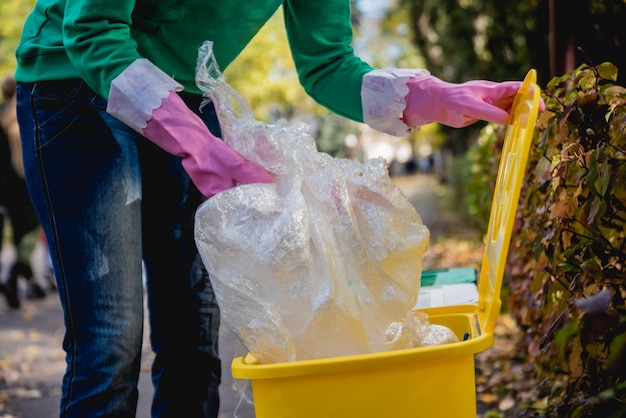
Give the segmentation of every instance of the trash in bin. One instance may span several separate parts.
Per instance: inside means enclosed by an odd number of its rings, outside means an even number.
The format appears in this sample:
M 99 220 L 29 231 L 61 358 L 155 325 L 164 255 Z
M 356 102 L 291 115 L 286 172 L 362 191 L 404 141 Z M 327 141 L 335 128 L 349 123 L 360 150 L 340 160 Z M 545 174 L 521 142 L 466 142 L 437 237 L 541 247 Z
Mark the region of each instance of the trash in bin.
M 318 418 L 440 417 L 473 418 L 477 415 L 474 355 L 488 348 L 494 343 L 494 330 L 501 306 L 500 292 L 521 189 L 539 106 L 540 90 L 536 83 L 536 70 L 530 70 L 515 98 L 505 136 L 504 145 L 500 160 L 478 284 L 478 301 L 474 304 L 451 305 L 423 309 L 433 324 L 441 325 L 454 331 L 461 341 L 454 343 L 377 353 L 261 365 L 252 355 L 234 358 L 231 365 L 233 377 L 251 385 L 250 393 L 254 400 L 254 410 L 256 418 Z
M 197 211 L 195 237 L 199 252 L 208 271 L 226 324 L 260 363 L 271 363 L 378 352 L 458 341 L 456 335 L 445 327 L 431 325 L 426 314 L 413 311 L 419 292 L 423 256 L 428 246 L 429 232 L 413 206 L 390 179 L 385 161 L 379 158 L 363 162 L 334 158 L 318 150 L 307 125 L 294 126 L 283 120 L 272 126 L 255 120 L 251 108 L 226 82 L 212 56 L 210 42 L 201 47 L 196 83 L 215 104 L 225 142 L 245 158 L 266 168 L 275 176 L 275 184 L 242 185 L 218 194 L 207 200 Z

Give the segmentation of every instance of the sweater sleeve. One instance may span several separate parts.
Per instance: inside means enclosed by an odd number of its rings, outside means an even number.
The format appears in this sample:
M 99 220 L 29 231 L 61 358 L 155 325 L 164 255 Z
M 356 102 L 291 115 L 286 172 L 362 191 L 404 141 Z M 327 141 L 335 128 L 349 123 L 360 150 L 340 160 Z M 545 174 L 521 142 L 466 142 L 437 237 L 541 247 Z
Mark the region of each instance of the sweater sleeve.
M 65 8 L 63 23 L 63 42 L 70 60 L 82 79 L 93 89 L 104 97 L 108 97 L 111 81 L 132 63 L 141 57 L 137 51 L 137 46 L 130 33 L 131 15 L 135 2 L 131 0 L 67 0 Z
M 405 97 L 408 93 L 407 81 L 413 76 L 426 71 L 421 69 L 376 69 L 354 56 L 350 4 L 350 0 L 287 0 L 284 4 L 286 26 L 291 49 L 301 83 L 307 93 L 319 103 L 336 113 L 356 121 L 365 123 L 375 130 L 398 136 L 406 136 L 411 128 L 404 123 L 402 116 L 406 106 Z
M 287 32 L 291 51 L 301 84 L 305 90 L 314 100 L 336 113 L 356 121 L 363 122 L 363 113 L 360 95 L 363 75 L 373 70 L 372 67 L 355 56 L 352 46 L 352 32 L 350 2 L 346 0 L 286 0 L 283 5 Z

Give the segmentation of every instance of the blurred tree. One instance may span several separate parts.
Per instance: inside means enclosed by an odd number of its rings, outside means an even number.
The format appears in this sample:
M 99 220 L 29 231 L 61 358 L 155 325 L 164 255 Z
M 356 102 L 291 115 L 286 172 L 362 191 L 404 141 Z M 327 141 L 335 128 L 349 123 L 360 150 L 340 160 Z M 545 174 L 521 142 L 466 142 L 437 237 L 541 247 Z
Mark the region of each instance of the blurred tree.
M 536 57 L 547 56 L 547 48 L 540 48 L 547 42 L 538 42 L 536 36 L 542 32 L 538 30 L 540 22 L 536 19 L 537 1 L 533 0 L 524 2 L 505 2 L 494 0 L 398 0 L 397 7 L 391 11 L 394 15 L 400 14 L 408 16 L 410 31 L 414 43 L 418 48 L 425 60 L 425 67 L 434 75 L 450 82 L 462 82 L 473 79 L 487 79 L 501 81 L 523 78 L 529 68 L 534 67 L 541 73 L 541 68 L 536 65 Z M 485 125 L 482 121 L 467 128 L 455 129 L 442 126 L 441 129 L 447 139 L 446 146 L 458 154 L 463 153 Z M 547 62 L 542 68 L 547 68 Z
M 291 56 L 285 28 L 283 22 L 284 17 L 282 7 L 274 15 L 257 34 L 238 57 L 229 66 L 224 72 L 230 84 L 248 100 L 254 110 L 257 117 L 266 121 L 275 121 L 281 118 L 291 119 L 298 114 L 313 114 L 319 116 L 325 115 L 328 111 L 317 104 L 309 97 L 299 83 L 294 64 Z M 353 15 L 352 20 L 357 36 L 360 25 L 360 13 L 355 0 L 351 0 Z
M 338 158 L 348 158 L 345 139 L 348 134 L 358 135 L 358 131 L 357 124 L 353 123 L 347 119 L 331 112 L 327 112 L 318 118 L 319 124 L 316 137 L 316 141 L 319 151 L 327 153 Z
M 516 79 L 522 78 L 532 65 L 541 73 L 547 69 L 548 46 L 547 19 L 539 19 L 539 11 L 544 9 L 547 17 L 547 7 L 540 4 L 544 0 L 531 0 L 523 2 L 503 2 L 495 0 L 401 0 L 402 7 L 408 8 L 415 42 L 426 59 L 428 69 L 435 75 L 451 82 L 461 82 L 477 78 L 485 78 L 497 80 Z
M 322 110 L 306 93 L 299 83 L 293 62 L 290 53 L 284 26 L 282 8 L 276 13 L 257 34 L 240 55 L 223 71 L 229 82 L 250 104 L 254 110 L 256 118 L 272 123 L 281 118 L 291 119 L 297 113 L 314 113 L 319 114 Z
M 545 85 L 552 77 L 562 75 L 581 64 L 599 64 L 605 61 L 611 61 L 619 68 L 626 67 L 626 31 L 622 26 L 626 18 L 626 0 L 529 0 L 518 2 L 504 2 L 496 0 L 399 0 L 400 11 L 408 12 L 415 43 L 425 57 L 427 66 L 433 74 L 452 82 L 460 82 L 475 78 L 487 78 L 496 80 L 521 79 L 530 67 L 537 68 L 539 85 Z
M 255 113 L 255 117 L 269 123 L 273 123 L 280 119 L 304 119 L 318 129 L 314 134 L 316 138 L 319 150 L 338 157 L 345 156 L 345 137 L 356 130 L 356 123 L 335 115 L 315 102 L 306 93 L 299 83 L 291 55 L 283 22 L 282 7 L 266 24 L 231 65 L 223 72 L 229 83 L 249 102 Z M 353 23 L 357 33 L 361 22 L 359 10 L 353 6 Z
M 359 15 L 359 24 L 355 26 L 355 37 L 354 48 L 357 55 L 375 67 L 382 68 L 396 67 L 405 68 L 423 68 L 425 63 L 418 49 L 412 41 L 413 37 L 410 34 L 409 20 L 403 10 L 397 7 L 396 0 L 386 0 L 382 2 L 378 0 L 360 0 L 361 6 L 365 8 Z
M 530 46 L 528 34 L 534 32 L 537 26 L 536 11 L 537 1 L 515 2 L 504 2 L 493 0 L 401 0 L 400 5 L 409 9 L 410 23 L 415 37 L 414 41 L 424 56 L 429 70 L 435 75 L 451 82 L 461 82 L 476 78 L 487 78 L 496 80 L 517 79 L 525 75 L 535 55 L 542 51 L 536 49 L 537 45 Z
M 582 64 L 597 65 L 607 61 L 616 65 L 619 70 L 617 84 L 626 85 L 626 29 L 622 26 L 626 20 L 626 1 L 622 0 L 543 0 L 548 4 L 550 39 L 550 73 L 552 77 L 559 76 L 572 71 Z
M 561 75 L 583 63 L 599 65 L 602 61 L 611 61 L 623 70 L 618 82 L 626 80 L 626 30 L 621 26 L 626 19 L 626 0 L 529 0 L 518 2 L 506 2 L 495 0 L 398 0 L 398 6 L 392 13 L 410 15 L 410 31 L 432 74 L 450 82 L 460 82 L 480 78 L 496 80 L 522 79 L 529 68 L 537 68 L 539 85 L 545 85 L 552 77 Z M 471 127 L 459 130 L 443 128 L 447 132 L 449 147 L 462 152 L 469 141 L 484 124 L 480 123 Z
M 18 43 L 22 28 L 23 22 L 34 6 L 35 0 L 2 0 L 0 3 L 0 75 L 11 73 L 15 70 L 16 65 L 15 56 L 15 49 Z

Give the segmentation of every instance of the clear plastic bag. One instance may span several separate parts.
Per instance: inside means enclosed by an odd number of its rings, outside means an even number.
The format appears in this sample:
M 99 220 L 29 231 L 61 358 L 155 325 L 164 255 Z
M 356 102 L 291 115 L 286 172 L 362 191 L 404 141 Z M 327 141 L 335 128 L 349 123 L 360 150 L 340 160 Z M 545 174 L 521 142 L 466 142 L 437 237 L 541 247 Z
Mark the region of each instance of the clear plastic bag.
M 225 323 L 261 363 L 270 363 L 376 352 L 431 344 L 434 336 L 442 343 L 455 338 L 453 333 L 434 332 L 425 314 L 413 313 L 419 291 L 423 255 L 428 246 L 429 232 L 415 209 L 390 179 L 385 162 L 381 158 L 364 162 L 334 158 L 318 151 L 306 125 L 293 126 L 284 121 L 271 126 L 256 120 L 247 102 L 230 87 L 216 65 L 211 50 L 211 43 L 207 42 L 200 50 L 196 83 L 216 106 L 225 142 L 243 157 L 264 167 L 275 175 L 275 184 L 241 185 L 213 196 L 200 206 L 196 214 L 195 239 L 204 264 L 209 272 Z

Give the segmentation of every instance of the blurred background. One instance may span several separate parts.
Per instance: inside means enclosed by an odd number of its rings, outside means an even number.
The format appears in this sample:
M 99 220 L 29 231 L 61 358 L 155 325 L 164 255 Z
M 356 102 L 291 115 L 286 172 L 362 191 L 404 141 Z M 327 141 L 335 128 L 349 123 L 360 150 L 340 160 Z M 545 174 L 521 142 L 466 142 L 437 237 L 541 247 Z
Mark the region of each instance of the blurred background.
M 593 250 L 580 250 L 580 258 L 563 273 L 560 254 L 573 255 L 557 245 L 563 233 L 550 228 L 518 249 L 508 276 L 524 277 L 513 289 L 505 282 L 503 309 L 494 347 L 477 356 L 476 379 L 479 416 L 486 418 L 545 416 L 572 416 L 623 417 L 626 412 L 626 363 L 626 315 L 616 325 L 602 317 L 600 323 L 578 322 L 574 305 L 610 282 L 616 290 L 614 304 L 624 311 L 624 296 L 626 185 L 626 173 L 623 142 L 613 146 L 610 161 L 599 144 L 609 144 L 609 138 L 624 141 L 625 99 L 608 109 L 569 105 L 569 89 L 552 90 L 552 101 L 568 105 L 551 107 L 560 123 L 580 123 L 560 132 L 542 129 L 541 153 L 554 153 L 553 166 L 560 164 L 563 136 L 578 129 L 588 144 L 572 136 L 566 140 L 585 147 L 585 155 L 598 154 L 583 174 L 570 169 L 571 178 L 564 178 L 566 170 L 550 172 L 549 158 L 541 159 L 542 184 L 529 186 L 529 195 L 562 196 L 559 184 L 582 184 L 572 206 L 586 207 L 581 224 L 590 229 L 606 221 L 606 201 L 615 203 L 611 234 L 602 229 L 588 241 Z M 593 68 L 610 61 L 620 72 L 609 71 L 612 83 L 624 86 L 626 79 L 626 0 L 352 0 L 355 54 L 376 67 L 424 68 L 447 82 L 462 82 L 472 79 L 521 80 L 531 67 L 537 70 L 539 87 L 547 91 L 551 80 L 574 72 L 570 80 L 608 78 L 596 69 L 593 77 L 579 69 L 582 64 Z M 456 130 L 433 123 L 403 138 L 388 136 L 333 114 L 312 101 L 299 85 L 290 55 L 280 9 L 245 50 L 224 72 L 230 84 L 249 101 L 258 119 L 271 124 L 281 119 L 309 124 L 320 150 L 338 158 L 367 159 L 380 156 L 386 158 L 392 178 L 418 210 L 431 230 L 431 245 L 424 261 L 424 268 L 479 267 L 502 137 L 501 127 L 480 123 Z M 13 315 L 0 299 L 0 417 L 9 417 L 17 399 L 45 398 L 47 392 L 57 397 L 63 358 L 60 348 L 62 328 L 59 306 L 51 296 L 36 306 L 26 300 L 21 316 Z M 16 66 L 14 54 L 24 20 L 34 5 L 34 0 L 0 0 L 0 78 L 12 74 Z M 563 216 L 552 209 L 553 200 L 527 201 L 525 220 L 533 220 L 535 228 L 524 225 L 518 235 L 541 229 L 539 216 Z M 608 262 L 597 253 L 602 237 L 610 236 L 617 249 Z M 594 132 L 587 129 L 589 125 L 569 117 L 571 108 L 594 119 Z M 11 248 L 11 227 L 8 221 L 3 234 L 3 258 Z M 597 92 L 582 89 L 571 92 L 598 102 Z M 54 293 L 54 285 L 43 278 L 40 282 L 46 292 Z M 602 413 L 586 414 L 595 405 L 608 405 Z M 615 369 L 609 380 L 604 361 L 608 358 Z M 27 375 L 37 375 L 38 383 L 25 384 Z M 542 269 L 530 259 L 534 256 L 545 262 Z M 606 124 L 612 116 L 618 122 L 599 128 L 599 121 Z M 556 361 L 555 346 L 565 361 Z M 31 357 L 27 347 L 38 348 Z M 585 331 L 587 326 L 596 330 L 591 334 Z M 589 335 L 597 339 L 588 344 Z M 54 416 L 55 402 L 49 411 Z

